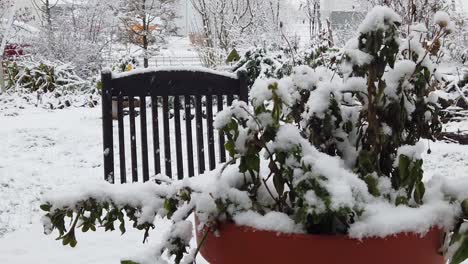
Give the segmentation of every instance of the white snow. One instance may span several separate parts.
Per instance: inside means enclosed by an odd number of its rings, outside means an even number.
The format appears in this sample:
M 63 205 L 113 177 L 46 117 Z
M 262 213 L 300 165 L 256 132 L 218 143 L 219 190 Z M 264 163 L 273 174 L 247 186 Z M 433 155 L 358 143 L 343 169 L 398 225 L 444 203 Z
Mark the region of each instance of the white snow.
M 320 85 L 315 90 L 310 93 L 309 99 L 307 103 L 307 116 L 305 116 L 306 120 L 311 117 L 316 116 L 320 118 L 323 118 L 325 114 L 325 111 L 327 111 L 330 103 L 330 97 L 334 90 L 340 90 L 341 84 L 337 82 L 325 82 Z
M 207 68 L 199 66 L 160 66 L 156 67 L 153 67 L 137 69 L 131 71 L 119 73 L 112 73 L 112 78 L 122 78 L 134 75 L 163 71 L 175 72 L 180 71 L 199 72 L 203 72 L 207 73 L 220 75 L 228 78 L 237 79 L 237 75 L 229 72 L 219 71 L 214 70 Z
M 394 234 L 404 232 L 415 232 L 423 234 L 433 228 L 433 224 L 437 223 L 440 228 L 445 229 L 453 225 L 452 219 L 456 212 L 455 206 L 451 206 L 444 202 L 437 202 L 425 204 L 418 208 L 413 208 L 405 206 L 396 206 L 386 203 L 377 203 L 366 204 L 362 220 L 352 225 L 349 231 L 351 237 L 360 239 L 371 236 L 379 237 L 383 237 Z
M 281 81 L 278 81 L 274 79 L 266 79 L 258 78 L 253 85 L 250 91 L 249 98 L 251 98 L 252 104 L 257 107 L 272 99 L 273 97 L 273 89 L 275 89 L 276 94 L 285 104 L 289 104 L 291 101 L 291 96 L 289 92 L 290 83 L 285 83 Z
M 5 109 L 0 112 L 0 136 L 2 140 L 0 146 L 0 262 L 11 264 L 35 263 L 40 264 L 56 264 L 66 262 L 72 264 L 119 264 L 122 257 L 133 256 L 142 250 L 152 249 L 162 238 L 162 234 L 170 229 L 168 223 L 157 218 L 155 223 L 158 227 L 158 231 L 151 231 L 150 244 L 142 244 L 143 233 L 132 229 L 131 225 L 127 225 L 127 233 L 121 237 L 120 232 L 104 232 L 100 230 L 83 234 L 77 231 L 78 243 L 75 249 L 65 247 L 53 238 L 58 234 L 45 235 L 41 220 L 42 212 L 39 207 L 46 194 L 50 194 L 54 191 L 68 191 L 78 185 L 86 186 L 97 191 L 108 184 L 103 182 L 102 153 L 101 108 L 72 108 L 52 111 L 27 104 L 20 104 L 15 108 Z M 206 263 L 200 258 L 199 263 Z M 20 99 L 13 102 L 19 103 Z
M 264 215 L 260 215 L 259 213 L 251 211 L 246 211 L 248 212 L 238 214 L 234 217 L 234 221 L 235 221 L 237 225 L 242 225 L 257 228 L 255 229 L 264 230 L 275 231 L 283 233 L 299 233 L 304 232 L 294 222 L 288 215 L 282 213 L 276 212 L 270 212 Z
M 356 38 L 349 40 L 346 44 L 344 48 L 344 54 L 349 58 L 351 63 L 360 66 L 364 66 L 362 65 L 368 64 L 373 60 L 373 56 L 358 49 L 358 40 L 359 39 Z
M 91 188 L 98 188 L 96 181 L 102 180 L 102 151 L 100 109 L 74 108 L 65 110 L 51 111 L 35 107 L 29 108 L 17 109 L 0 115 L 0 124 L 7 124 L 0 127 L 0 137 L 6 140 L 0 146 L 0 208 L 0 226 L 2 230 L 0 241 L 0 260 L 4 263 L 13 264 L 36 263 L 41 264 L 62 263 L 65 258 L 70 264 L 115 264 L 123 257 L 137 255 L 140 250 L 153 248 L 169 228 L 166 223 L 157 219 L 158 232 L 152 230 L 150 238 L 151 244 L 142 245 L 142 232 L 133 231 L 129 226 L 127 233 L 122 237 L 118 232 L 106 233 L 101 231 L 83 234 L 77 233 L 79 242 L 75 249 L 64 247 L 51 236 L 44 235 L 40 220 L 42 213 L 38 208 L 43 195 L 51 190 L 66 189 L 75 184 L 86 184 Z M 431 155 L 424 154 L 426 175 L 426 180 L 436 177 L 456 179 L 449 185 L 443 185 L 447 191 L 467 196 L 460 181 L 467 181 L 465 175 L 468 170 L 468 146 L 463 146 L 438 142 L 430 144 L 432 151 Z M 368 230 L 356 225 L 352 231 L 357 238 L 372 230 L 381 219 L 368 218 Z M 237 171 L 224 171 L 222 178 L 231 179 L 229 185 L 234 186 L 239 179 Z M 283 225 L 276 228 L 294 227 L 281 215 L 269 215 L 269 219 L 281 220 Z M 400 216 L 406 209 L 389 207 L 390 212 L 396 213 L 392 217 Z M 390 224 L 381 231 L 382 235 L 396 228 L 404 229 Z M 468 129 L 468 127 L 459 124 L 459 129 Z M 426 222 L 417 222 L 422 228 Z M 336 166 L 329 163 L 330 168 Z M 291 133 L 285 133 L 286 138 Z M 17 114 L 11 116 L 12 111 Z
M 412 76 L 416 69 L 416 65 L 413 61 L 407 60 L 400 60 L 393 66 L 395 67 L 384 73 L 383 79 L 386 80 L 387 86 L 384 91 L 386 95 L 393 99 L 397 100 L 399 99 L 398 92 L 398 88 L 402 85 L 403 91 L 407 89 L 412 86 L 408 84 L 408 79 Z
M 448 13 L 444 11 L 439 11 L 435 13 L 434 18 L 434 23 L 440 26 L 441 27 L 445 27 L 449 25 L 450 21 L 450 17 Z
M 390 8 L 385 6 L 375 6 L 366 16 L 366 17 L 359 27 L 358 31 L 363 34 L 370 32 L 370 31 L 385 30 L 389 27 L 388 26 L 394 23 L 401 23 L 401 17 L 394 11 Z
M 310 67 L 305 65 L 301 65 L 293 68 L 292 74 L 292 78 L 295 86 L 296 86 L 302 90 L 311 90 L 315 89 L 316 86 L 319 81 L 319 77 L 323 77 L 324 76 L 320 76 Z
M 426 150 L 426 146 L 424 142 L 420 141 L 415 145 L 404 145 L 398 148 L 397 153 L 397 157 L 401 156 L 399 155 L 404 155 L 414 161 L 417 160 L 421 159 L 422 157 L 423 152 Z M 394 167 L 397 167 L 399 163 L 399 159 L 397 158 L 394 163 Z
M 344 91 L 360 92 L 361 93 L 367 94 L 367 81 L 365 78 L 359 77 L 352 77 L 348 79 L 347 79 L 345 83 L 341 89 Z

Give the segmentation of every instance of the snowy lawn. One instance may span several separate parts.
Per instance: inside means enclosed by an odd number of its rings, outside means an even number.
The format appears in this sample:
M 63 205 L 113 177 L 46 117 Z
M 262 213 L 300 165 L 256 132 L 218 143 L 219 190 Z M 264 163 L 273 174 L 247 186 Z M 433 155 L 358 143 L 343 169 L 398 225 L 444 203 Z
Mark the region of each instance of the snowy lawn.
M 149 245 L 142 246 L 142 233 L 128 228 L 129 232 L 121 238 L 119 232 L 107 233 L 100 231 L 96 233 L 78 234 L 78 244 L 76 248 L 63 247 L 60 242 L 54 240 L 54 236 L 44 236 L 40 221 L 41 213 L 39 208 L 41 197 L 46 193 L 57 188 L 64 188 L 75 183 L 92 183 L 102 178 L 103 174 L 102 164 L 101 113 L 100 108 L 75 108 L 53 111 L 28 107 L 24 109 L 3 109 L 0 114 L 0 263 L 17 264 L 33 263 L 38 264 L 62 263 L 79 264 L 117 264 L 122 256 L 130 256 Z M 433 153 L 426 156 L 425 168 L 427 178 L 438 174 L 446 177 L 468 177 L 468 147 L 439 142 L 430 144 Z M 153 231 L 150 243 L 158 243 L 158 234 Z M 166 230 L 163 223 L 157 225 L 160 231 Z

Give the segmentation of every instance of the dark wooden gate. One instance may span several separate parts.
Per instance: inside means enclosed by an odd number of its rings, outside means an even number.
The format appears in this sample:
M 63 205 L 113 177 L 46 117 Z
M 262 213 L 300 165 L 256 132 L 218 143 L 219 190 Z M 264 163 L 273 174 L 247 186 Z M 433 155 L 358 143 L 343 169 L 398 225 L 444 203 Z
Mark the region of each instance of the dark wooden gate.
M 238 76 L 215 72 L 207 69 L 200 68 L 195 71 L 172 69 L 147 71 L 139 73 L 114 75 L 109 72 L 102 72 L 102 81 L 103 85 L 102 96 L 104 161 L 105 180 L 114 183 L 116 179 L 114 156 L 114 122 L 112 116 L 112 110 L 113 100 L 117 102 L 117 129 L 116 134 L 118 145 L 119 178 L 121 183 L 127 183 L 127 167 L 126 152 L 129 152 L 131 177 L 132 182 L 150 180 L 150 166 L 152 175 L 160 174 L 163 166 L 165 175 L 172 177 L 173 156 L 175 160 L 178 180 L 186 176 L 191 177 L 195 175 L 195 164 L 198 168 L 198 173 L 203 173 L 207 168 L 214 169 L 217 162 L 226 162 L 226 152 L 224 146 L 224 135 L 213 128 L 213 120 L 214 112 L 222 110 L 224 106 L 231 105 L 235 98 L 248 102 L 248 91 L 246 79 L 242 74 Z M 124 114 L 124 100 L 128 101 L 128 120 L 127 127 L 124 122 L 127 118 Z M 139 100 L 139 114 L 136 106 L 135 99 Z M 148 139 L 152 140 L 152 145 Z M 160 149 L 164 150 L 163 154 Z

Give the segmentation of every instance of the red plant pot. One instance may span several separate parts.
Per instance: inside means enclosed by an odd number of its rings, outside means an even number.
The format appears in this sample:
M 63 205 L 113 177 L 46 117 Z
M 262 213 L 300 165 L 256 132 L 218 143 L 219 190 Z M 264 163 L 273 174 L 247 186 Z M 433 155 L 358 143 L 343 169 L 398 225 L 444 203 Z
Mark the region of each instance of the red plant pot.
M 385 238 L 366 238 L 361 241 L 343 236 L 288 234 L 259 230 L 230 223 L 224 223 L 219 226 L 219 236 L 215 236 L 213 232 L 209 232 L 201 249 L 201 255 L 211 264 L 240 264 L 257 263 L 280 264 L 308 264 L 312 263 L 325 264 L 424 264 L 445 264 L 444 257 L 437 252 L 442 243 L 444 232 L 439 229 L 433 229 L 424 236 L 412 233 L 403 233 Z M 197 241 L 201 242 L 205 231 L 197 231 Z

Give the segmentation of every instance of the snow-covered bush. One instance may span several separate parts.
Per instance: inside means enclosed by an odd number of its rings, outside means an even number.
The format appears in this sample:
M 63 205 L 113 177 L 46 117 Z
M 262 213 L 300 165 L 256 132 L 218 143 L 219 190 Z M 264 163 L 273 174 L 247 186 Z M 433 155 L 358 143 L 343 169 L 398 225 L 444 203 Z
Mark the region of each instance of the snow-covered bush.
M 187 219 L 194 212 L 202 224 L 196 228 L 208 227 L 205 232 L 216 231 L 216 226 L 224 221 L 282 232 L 345 235 L 360 239 L 371 236 L 383 237 L 403 232 L 424 233 L 437 226 L 448 231 L 453 230 L 446 254 L 453 264 L 457 264 L 468 258 L 468 180 L 454 183 L 438 178 L 424 183 L 421 153 L 425 150 L 421 138 L 432 139 L 440 130 L 436 97 L 431 93 L 438 82 L 436 67 L 427 57 L 431 47 L 423 47 L 418 41 L 400 39 L 397 31 L 402 19 L 391 9 L 378 6 L 371 11 L 359 28 L 359 36 L 347 44 L 339 74 L 322 65 L 314 68 L 304 65 L 294 67 L 290 76 L 257 79 L 250 90 L 251 105 L 237 101 L 230 107 L 217 114 L 215 126 L 227 135 L 226 146 L 232 160 L 213 171 L 191 179 L 174 181 L 158 175 L 159 186 L 153 183 L 116 186 L 101 184 L 73 194 L 55 195 L 47 199 L 41 207 L 46 213 L 44 223 L 47 234 L 57 229 L 63 244 L 76 245 L 75 229 L 95 230 L 98 225 L 112 231 L 118 223 L 121 232 L 125 233 L 125 218 L 129 219 L 135 228 L 145 231 L 145 240 L 148 236 L 156 217 L 166 218 L 174 224 L 162 243 L 145 259 L 140 258 L 122 263 L 164 263 L 162 256 L 166 252 L 175 257 L 176 263 L 190 263 L 199 250 L 187 251 L 192 234 L 192 225 Z M 441 24 L 436 39 L 444 37 L 448 32 Z
M 140 67 L 138 60 L 134 56 L 130 55 L 125 55 L 120 58 L 116 64 L 112 66 L 112 71 L 118 73 L 123 72 L 127 72 L 138 68 L 139 67 Z
M 92 86 L 91 81 L 85 80 L 78 76 L 75 72 L 75 68 L 71 64 L 59 62 L 59 61 L 54 62 L 41 59 L 42 60 L 37 61 L 33 59 L 23 59 L 21 60 L 13 61 L 7 64 L 7 89 L 28 91 L 31 92 L 40 91 L 45 93 L 55 91 L 56 89 L 63 90 L 89 90 Z
M 6 92 L 2 94 L 2 108 L 17 108 L 21 109 L 29 106 L 42 107 L 48 109 L 61 109 L 73 106 L 95 107 L 100 99 L 97 82 L 97 77 L 84 79 L 78 76 L 76 69 L 72 64 L 55 61 L 48 61 L 43 59 L 37 60 L 32 57 L 8 62 L 6 65 Z
M 336 63 L 339 62 L 342 57 L 342 55 L 339 49 L 333 47 L 329 47 L 328 43 L 323 42 L 304 49 L 300 49 L 297 53 L 295 57 L 295 61 L 296 65 L 307 65 L 313 68 L 320 66 L 324 66 L 331 69 L 336 69 Z
M 240 59 L 233 68 L 234 72 L 245 71 L 247 76 L 249 87 L 251 87 L 258 78 L 262 79 L 269 78 L 282 78 L 290 75 L 294 72 L 292 70 L 295 65 L 307 65 L 313 68 L 320 66 L 325 66 L 334 69 L 336 66 L 337 59 L 342 57 L 338 49 L 328 47 L 325 43 L 302 49 L 292 51 L 287 49 L 259 48 L 259 47 L 248 50 Z
M 270 78 L 268 77 L 280 78 L 284 76 L 289 75 L 291 70 L 292 64 L 287 56 L 282 52 L 277 52 L 264 48 L 252 48 L 244 54 L 233 68 L 234 72 L 242 71 L 246 72 L 248 80 L 249 87 L 251 87 L 257 78 Z

